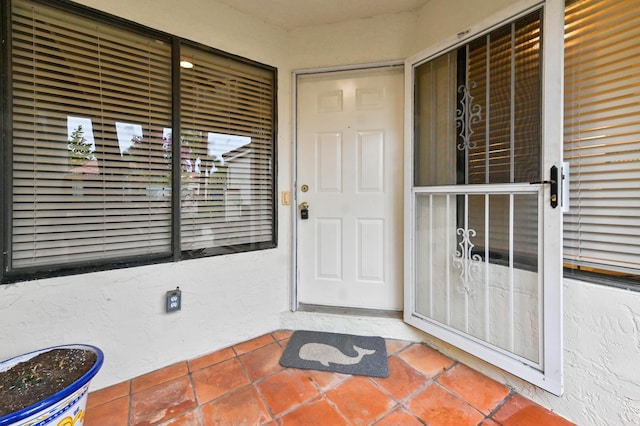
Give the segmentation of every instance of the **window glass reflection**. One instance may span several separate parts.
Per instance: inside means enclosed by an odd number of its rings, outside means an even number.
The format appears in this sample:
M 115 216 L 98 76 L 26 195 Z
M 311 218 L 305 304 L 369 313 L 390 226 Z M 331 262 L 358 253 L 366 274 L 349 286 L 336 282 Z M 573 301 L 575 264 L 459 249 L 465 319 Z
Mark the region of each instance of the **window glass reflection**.
M 95 154 L 96 149 L 91 118 L 67 116 L 67 146 L 69 153 L 69 172 L 77 174 L 99 174 L 99 170 L 97 160 Z
M 130 153 L 131 150 L 142 141 L 143 133 L 141 125 L 121 122 L 115 122 L 119 147 L 121 156 Z

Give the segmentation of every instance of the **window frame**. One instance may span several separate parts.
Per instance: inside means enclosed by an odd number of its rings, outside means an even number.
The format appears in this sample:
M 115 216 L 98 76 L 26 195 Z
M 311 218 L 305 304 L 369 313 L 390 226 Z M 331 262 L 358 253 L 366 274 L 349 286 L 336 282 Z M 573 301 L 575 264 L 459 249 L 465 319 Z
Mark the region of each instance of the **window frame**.
M 233 54 L 136 23 L 132 21 L 66 0 L 33 0 L 29 1 L 92 20 L 103 25 L 152 38 L 165 40 L 169 44 L 171 52 L 171 98 L 168 106 L 171 111 L 172 133 L 180 134 L 180 106 L 181 98 L 180 75 L 180 60 L 181 46 L 185 45 L 200 51 L 254 67 L 268 73 L 271 78 L 271 110 L 270 173 L 271 239 L 267 241 L 204 250 L 182 251 L 180 240 L 181 217 L 180 212 L 181 175 L 180 170 L 180 143 L 172 143 L 171 175 L 171 217 L 170 222 L 171 246 L 170 253 L 147 254 L 128 259 L 111 258 L 101 262 L 89 261 L 51 266 L 33 266 L 10 268 L 9 254 L 12 250 L 13 221 L 12 217 L 13 199 L 13 130 L 12 13 L 12 0 L 1 0 L 0 9 L 4 18 L 0 20 L 0 36 L 3 42 L 0 52 L 0 115 L 3 126 L 0 143 L 1 170 L 0 175 L 0 227 L 2 234 L 0 241 L 0 284 L 58 276 L 72 275 L 160 263 L 176 262 L 182 260 L 269 249 L 277 247 L 278 226 L 277 185 L 277 148 L 278 120 L 277 111 L 278 71 L 275 67 Z
M 272 125 L 273 130 L 271 151 L 272 155 L 271 187 L 273 192 L 271 203 L 271 212 L 273 219 L 272 229 L 273 237 L 271 242 L 253 243 L 248 244 L 249 248 L 242 246 L 209 247 L 205 249 L 187 250 L 177 250 L 181 255 L 183 259 L 190 259 L 250 251 L 269 249 L 277 246 L 277 212 L 277 145 L 276 141 L 277 135 L 277 71 L 274 67 L 270 67 L 240 56 L 230 54 L 203 44 L 180 38 L 176 38 L 177 48 L 177 54 L 174 61 L 180 69 L 179 61 L 182 53 L 181 47 L 184 46 L 188 48 L 234 60 L 239 63 L 256 66 L 262 66 L 264 70 L 273 70 L 272 103 L 273 120 Z M 180 144 L 173 144 L 173 170 L 180 170 L 180 151 L 176 152 L 175 146 Z M 180 76 L 179 72 L 173 72 L 174 84 L 179 88 L 174 90 L 181 105 Z M 180 122 L 180 108 L 174 108 L 174 120 Z M 178 131 L 173 134 L 182 134 L 180 123 L 174 122 Z M 180 237 L 176 236 L 176 244 L 180 246 Z M 173 173 L 176 179 L 180 181 L 179 173 Z M 179 228 L 181 225 L 179 220 L 175 227 Z M 181 197 L 172 197 L 178 199 L 178 204 Z M 179 205 L 175 207 L 180 209 Z

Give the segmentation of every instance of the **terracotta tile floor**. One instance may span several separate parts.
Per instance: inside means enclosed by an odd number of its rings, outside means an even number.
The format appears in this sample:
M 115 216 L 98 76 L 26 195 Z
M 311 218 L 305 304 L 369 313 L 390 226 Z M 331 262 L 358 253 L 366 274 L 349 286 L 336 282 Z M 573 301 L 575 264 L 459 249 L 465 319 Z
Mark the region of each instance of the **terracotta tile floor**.
M 523 425 L 548 426 L 572 424 L 559 416 L 515 393 L 506 387 L 422 344 L 395 340 L 387 340 L 387 350 L 389 354 L 390 376 L 384 379 L 284 368 L 278 364 L 291 332 L 277 331 L 190 361 L 184 361 L 96 392 L 89 395 L 85 426 L 136 426 L 289 425 L 402 425 L 457 425 L 508 426 Z

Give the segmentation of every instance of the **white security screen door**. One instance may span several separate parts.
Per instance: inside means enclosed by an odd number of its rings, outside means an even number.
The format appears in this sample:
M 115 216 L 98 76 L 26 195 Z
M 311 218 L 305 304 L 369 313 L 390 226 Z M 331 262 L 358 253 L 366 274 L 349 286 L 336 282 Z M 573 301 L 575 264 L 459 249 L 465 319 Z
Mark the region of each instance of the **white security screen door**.
M 300 75 L 297 81 L 297 203 L 309 205 L 304 217 L 301 209 L 297 208 L 297 229 L 298 300 L 300 304 L 402 311 L 402 249 L 403 105 L 403 67 L 382 68 Z
M 407 274 L 410 283 L 406 291 L 405 321 L 556 394 L 561 393 L 561 292 L 562 282 L 560 182 L 561 176 L 561 114 L 562 2 L 555 2 L 535 8 L 493 28 L 432 56 L 425 56 L 409 61 L 407 77 L 412 89 L 408 105 L 413 131 L 408 145 L 407 202 Z

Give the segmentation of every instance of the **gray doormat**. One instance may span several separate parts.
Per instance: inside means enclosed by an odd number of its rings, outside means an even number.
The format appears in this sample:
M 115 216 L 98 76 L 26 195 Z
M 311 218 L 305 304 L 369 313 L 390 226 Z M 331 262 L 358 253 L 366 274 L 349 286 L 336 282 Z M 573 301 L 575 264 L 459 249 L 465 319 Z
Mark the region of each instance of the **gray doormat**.
M 347 374 L 377 377 L 388 377 L 389 371 L 385 340 L 376 336 L 360 336 L 334 333 L 307 331 L 294 331 L 280 360 L 280 364 L 285 367 L 320 370 Z

